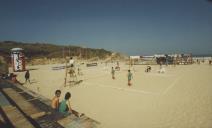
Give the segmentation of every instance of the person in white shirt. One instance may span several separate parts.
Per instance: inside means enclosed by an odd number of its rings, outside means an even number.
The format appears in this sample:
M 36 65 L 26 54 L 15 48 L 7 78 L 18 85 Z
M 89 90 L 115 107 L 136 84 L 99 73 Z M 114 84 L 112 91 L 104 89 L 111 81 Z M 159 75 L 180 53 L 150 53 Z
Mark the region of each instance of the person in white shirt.
M 69 61 L 70 66 L 73 67 L 74 67 L 74 59 L 71 57 Z

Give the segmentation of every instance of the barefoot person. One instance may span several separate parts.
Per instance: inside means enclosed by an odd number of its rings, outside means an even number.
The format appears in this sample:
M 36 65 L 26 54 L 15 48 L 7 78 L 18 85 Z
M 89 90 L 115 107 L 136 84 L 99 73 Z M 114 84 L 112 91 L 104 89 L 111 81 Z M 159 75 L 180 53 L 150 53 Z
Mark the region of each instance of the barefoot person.
M 112 76 L 112 79 L 115 79 L 115 71 L 113 67 L 112 68 L 111 72 Z
M 128 80 L 128 86 L 132 86 L 131 85 L 132 74 L 130 70 L 128 70 L 128 76 L 127 74 Z
M 64 114 L 72 113 L 72 110 L 69 99 L 71 98 L 71 95 L 68 91 L 65 95 L 65 96 L 64 100 L 60 103 L 59 108 L 59 112 L 63 113 Z
M 70 102 L 71 94 L 72 93 L 68 92 L 65 94 L 65 96 L 64 100 L 60 103 L 59 108 L 59 112 L 65 115 L 73 114 L 78 117 L 80 117 L 84 115 L 85 114 L 80 114 L 79 116 L 79 113 L 73 110 L 72 110 Z
M 25 74 L 25 83 L 27 83 L 27 80 L 30 84 L 30 74 L 28 69 Z
M 55 95 L 52 100 L 51 105 L 52 108 L 57 111 L 59 110 L 59 98 L 61 94 L 61 91 L 60 90 L 56 90 L 55 93 Z

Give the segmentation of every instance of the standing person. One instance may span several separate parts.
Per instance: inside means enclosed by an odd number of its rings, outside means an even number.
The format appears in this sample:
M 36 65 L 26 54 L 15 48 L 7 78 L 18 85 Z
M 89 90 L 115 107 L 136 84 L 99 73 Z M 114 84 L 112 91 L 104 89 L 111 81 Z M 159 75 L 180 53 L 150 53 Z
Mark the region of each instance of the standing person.
M 112 76 L 112 79 L 115 79 L 115 71 L 113 67 L 112 68 L 111 72 Z
M 25 83 L 27 83 L 27 80 L 30 84 L 30 74 L 28 69 L 25 74 Z
M 162 69 L 162 61 L 160 61 L 160 69 Z
M 61 91 L 60 90 L 56 90 L 55 93 L 55 95 L 52 100 L 51 105 L 52 108 L 57 111 L 59 110 L 59 98 L 61 94 Z
M 128 70 L 128 76 L 127 74 L 128 78 L 128 86 L 131 86 L 132 74 L 130 70 Z
M 74 66 L 74 62 L 75 62 L 73 58 L 71 57 L 69 61 L 70 66 L 73 68 Z
M 78 74 L 79 76 L 80 74 L 80 68 L 79 67 L 77 68 Z

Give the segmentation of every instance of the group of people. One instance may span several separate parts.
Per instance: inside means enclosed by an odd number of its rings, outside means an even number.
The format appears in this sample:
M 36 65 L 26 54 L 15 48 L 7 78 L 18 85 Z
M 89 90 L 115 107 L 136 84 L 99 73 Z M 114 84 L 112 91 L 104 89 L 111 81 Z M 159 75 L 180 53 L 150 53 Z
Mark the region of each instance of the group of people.
M 127 79 L 128 77 L 128 86 L 131 86 L 132 85 L 131 81 L 133 77 L 133 73 L 132 75 L 131 70 L 128 70 Z M 115 70 L 113 66 L 111 69 L 112 79 L 115 80 Z M 160 73 L 165 73 L 165 68 L 162 67 L 162 64 L 160 64 L 160 69 L 157 71 Z M 152 68 L 151 66 L 147 66 L 145 70 L 145 72 L 148 72 L 146 73 L 151 72 Z
M 129 71 L 128 69 L 127 79 L 128 77 L 128 86 L 129 86 L 133 85 L 131 84 L 132 76 L 133 76 L 130 69 Z M 113 67 L 112 66 L 111 72 L 113 81 L 114 79 L 115 81 L 115 71 Z
M 78 117 L 80 117 L 84 115 L 85 114 L 80 114 L 72 109 L 71 106 L 70 102 L 71 94 L 70 92 L 67 92 L 65 95 L 64 99 L 60 102 L 60 100 L 61 90 L 56 90 L 55 92 L 55 96 L 52 98 L 51 107 L 56 111 L 61 113 L 65 115 L 73 114 Z
M 17 83 L 23 85 L 23 83 L 19 82 L 17 79 L 17 75 L 13 73 L 8 73 L 10 74 L 4 74 L 0 77 L 4 79 L 10 80 L 14 83 Z M 30 84 L 30 74 L 28 69 L 25 74 L 25 83 L 29 82 Z

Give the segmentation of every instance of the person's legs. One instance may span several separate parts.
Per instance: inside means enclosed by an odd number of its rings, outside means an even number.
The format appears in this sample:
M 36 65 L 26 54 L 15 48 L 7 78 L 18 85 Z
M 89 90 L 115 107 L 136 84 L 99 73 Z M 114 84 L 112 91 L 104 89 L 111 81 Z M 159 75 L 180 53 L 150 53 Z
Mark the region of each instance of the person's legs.
M 128 86 L 131 86 L 131 80 L 128 80 Z
M 70 113 L 68 106 L 66 106 L 66 113 L 65 111 L 66 114 L 64 115 L 71 115 L 72 114 L 76 116 L 76 117 L 80 117 L 84 115 L 85 114 L 80 114 L 80 113 L 74 110 L 73 109 Z
M 29 78 L 25 78 L 25 83 L 29 82 L 30 84 L 30 79 Z
M 72 111 L 72 115 L 73 113 L 76 117 L 80 117 L 80 115 L 77 111 L 73 110 Z

